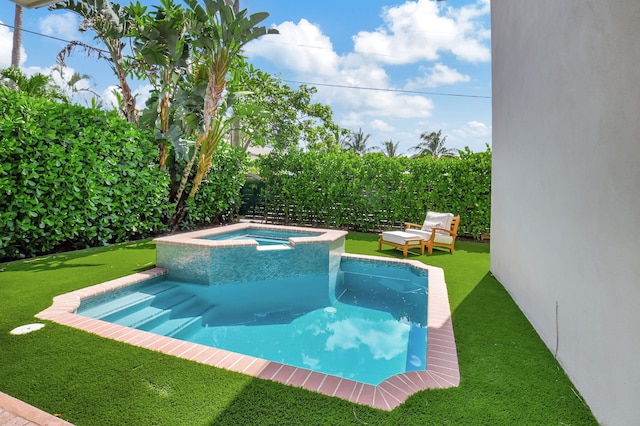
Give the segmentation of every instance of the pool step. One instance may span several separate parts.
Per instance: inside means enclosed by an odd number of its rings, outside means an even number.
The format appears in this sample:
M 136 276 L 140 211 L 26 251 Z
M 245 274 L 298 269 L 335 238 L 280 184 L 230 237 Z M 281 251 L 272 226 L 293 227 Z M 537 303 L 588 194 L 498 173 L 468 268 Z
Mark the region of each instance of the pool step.
M 117 313 L 129 309 L 140 306 L 142 304 L 151 304 L 157 295 L 179 288 L 176 284 L 162 282 L 155 285 L 145 287 L 144 291 L 140 292 L 135 292 L 96 306 L 89 306 L 85 308 L 81 305 L 77 313 L 84 316 L 110 321 L 112 320 L 107 318 L 113 315 L 117 317 Z
M 171 314 L 174 310 L 177 311 L 195 301 L 196 296 L 178 291 L 172 292 L 171 298 L 165 298 L 157 299 L 147 306 L 138 306 L 138 309 L 130 312 L 116 319 L 108 319 L 112 322 L 134 328 L 145 329 L 143 325 L 157 321 L 162 321 L 162 318 Z
M 101 320 L 117 323 L 122 325 L 126 325 L 133 320 L 129 319 L 132 315 L 136 316 L 141 311 L 149 309 L 154 312 L 154 307 L 158 307 L 164 309 L 171 306 L 180 301 L 185 299 L 189 295 L 184 295 L 181 291 L 179 286 L 174 285 L 156 293 L 155 290 L 152 295 L 147 291 L 133 293 L 128 301 L 119 309 L 115 309 L 99 317 Z
M 207 306 L 196 301 L 194 304 L 184 309 L 182 313 L 171 313 L 161 322 L 157 322 L 151 327 L 141 327 L 141 329 L 165 336 L 180 338 L 185 334 L 189 334 L 189 330 L 192 326 L 196 329 L 200 329 L 203 316 L 207 315 L 217 307 L 215 306 Z

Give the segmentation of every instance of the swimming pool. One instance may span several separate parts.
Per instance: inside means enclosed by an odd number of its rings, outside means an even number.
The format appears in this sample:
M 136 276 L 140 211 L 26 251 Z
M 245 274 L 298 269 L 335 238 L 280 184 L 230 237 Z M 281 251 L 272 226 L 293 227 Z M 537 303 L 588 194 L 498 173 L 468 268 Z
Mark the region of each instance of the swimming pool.
M 140 347 L 261 378 L 304 388 L 313 391 L 386 410 L 394 409 L 413 393 L 424 389 L 457 386 L 460 380 L 455 342 L 443 270 L 413 260 L 395 259 L 348 254 L 344 253 L 344 231 L 303 228 L 302 231 L 319 235 L 289 238 L 287 249 L 275 244 L 276 250 L 260 250 L 258 242 L 249 240 L 208 240 L 200 237 L 261 226 L 238 224 L 155 239 L 157 247 L 157 267 L 152 269 L 55 297 L 53 305 L 35 316 Z M 111 298 L 124 294 L 152 279 L 162 282 L 189 282 L 196 294 L 225 286 L 243 295 L 252 290 L 240 291 L 248 276 L 259 276 L 265 281 L 275 280 L 290 290 L 298 288 L 303 277 L 322 276 L 323 302 L 308 308 L 312 318 L 305 327 L 322 317 L 332 316 L 333 328 L 328 328 L 329 321 L 322 323 L 328 337 L 335 336 L 330 342 L 328 338 L 319 346 L 346 349 L 341 357 L 345 362 L 347 373 L 341 377 L 336 372 L 324 373 L 314 370 L 316 355 L 306 352 L 302 363 L 267 360 L 261 355 L 245 355 L 236 348 L 230 350 L 181 340 L 184 336 L 169 337 L 148 331 L 77 314 L 81 302 L 101 295 Z M 396 333 L 408 335 L 406 342 L 407 352 L 400 356 L 406 366 L 413 359 L 415 370 L 392 375 L 376 385 L 350 378 L 355 368 L 349 351 L 357 345 L 373 348 L 381 359 L 387 341 L 376 333 L 365 332 L 365 338 L 351 339 L 353 326 L 370 325 L 366 317 L 350 322 L 342 315 L 354 306 L 367 312 L 375 306 L 364 306 L 374 302 L 361 293 L 377 286 L 367 281 L 373 274 L 355 269 L 380 266 L 419 271 L 417 275 L 428 275 L 426 326 L 429 342 L 415 332 L 417 323 L 424 326 L 423 318 L 417 320 L 400 295 L 413 292 L 404 290 L 402 281 L 385 281 L 383 299 L 394 303 L 379 310 L 381 314 L 400 321 Z M 252 311 L 253 321 L 265 323 L 294 322 L 301 317 L 273 309 Z M 408 355 L 410 345 L 421 346 L 426 353 L 426 367 Z M 291 230 L 292 227 L 262 225 L 266 229 Z M 256 326 L 221 324 L 225 326 L 257 330 Z M 284 295 L 277 299 L 283 306 L 293 306 Z M 207 324 L 212 325 L 220 317 L 205 315 Z M 194 331 L 187 326 L 178 331 L 188 334 Z M 388 295 L 390 288 L 398 296 L 394 299 Z M 237 330 L 227 329 L 224 334 L 234 334 Z M 296 300 L 312 299 L 292 296 Z
M 278 245 L 290 243 L 290 238 L 311 237 L 316 237 L 321 234 L 317 232 L 307 232 L 300 230 L 285 230 L 269 229 L 249 226 L 243 229 L 204 236 L 200 238 L 211 240 L 254 240 L 260 245 Z
M 314 275 L 228 285 L 205 286 L 169 280 L 158 277 L 119 291 L 82 300 L 77 314 L 158 334 L 333 375 L 375 385 L 397 374 L 426 368 L 427 271 L 400 264 L 379 265 L 370 260 L 343 257 L 334 286 L 326 275 Z

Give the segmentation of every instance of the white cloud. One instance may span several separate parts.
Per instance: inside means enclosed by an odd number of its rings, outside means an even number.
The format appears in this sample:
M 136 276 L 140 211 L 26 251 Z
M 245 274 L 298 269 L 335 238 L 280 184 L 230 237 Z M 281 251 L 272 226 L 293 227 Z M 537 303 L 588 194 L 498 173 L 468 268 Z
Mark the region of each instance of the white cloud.
M 77 32 L 79 16 L 72 12 L 66 12 L 62 14 L 50 14 L 41 20 L 39 26 L 42 33 L 46 35 L 53 36 L 67 40 L 79 39 L 79 32 Z
M 334 333 L 327 340 L 325 346 L 325 350 L 332 351 L 339 349 L 345 350 L 362 348 L 361 350 L 368 349 L 374 359 L 381 359 L 390 360 L 404 353 L 409 332 L 410 325 L 391 320 L 378 322 L 362 318 L 353 318 L 329 323 L 326 327 Z
M 118 90 L 118 86 L 108 86 L 100 95 L 101 99 L 103 103 L 103 107 L 107 109 L 118 109 L 118 104 L 117 98 L 113 92 Z
M 487 124 L 477 121 L 471 121 L 466 123 L 466 127 L 473 136 L 478 137 L 486 137 L 491 136 L 491 128 Z
M 395 130 L 395 128 L 383 120 L 375 119 L 369 123 L 369 126 L 374 130 L 375 130 L 383 132 L 390 132 Z
M 79 33 L 77 30 L 78 20 L 77 15 L 71 12 L 67 12 L 63 14 L 50 14 L 40 21 L 39 25 L 39 29 L 41 33 L 69 40 L 79 38 Z M 11 57 L 13 42 L 13 32 L 8 27 L 0 26 L 0 46 L 4 46 L 0 51 L 0 68 L 5 68 L 11 65 Z M 29 75 L 39 72 L 46 75 L 50 75 L 51 68 L 32 68 Z M 20 64 L 22 65 L 27 59 L 27 53 L 22 45 L 20 48 Z
M 333 99 L 332 106 L 334 110 L 344 109 L 349 112 L 349 122 L 360 122 L 368 117 L 373 119 L 414 118 L 425 118 L 431 116 L 434 106 L 432 100 L 424 96 L 381 90 L 364 90 L 337 88 L 319 88 L 318 95 L 319 101 L 324 102 L 329 99 Z
M 13 32 L 9 28 L 4 26 L 0 26 L 0 46 L 4 46 L 0 50 L 0 68 L 6 68 L 11 65 L 11 61 L 13 41 Z M 20 64 L 24 63 L 27 59 L 27 55 L 25 49 L 20 45 Z
M 332 106 L 336 122 L 350 130 L 362 128 L 365 133 L 385 133 L 394 139 L 403 141 L 403 146 L 417 143 L 421 128 L 417 129 L 418 123 L 433 117 L 437 106 L 429 96 L 416 93 L 404 93 L 398 89 L 422 91 L 426 88 L 468 83 L 473 79 L 461 71 L 460 62 L 486 62 L 490 60 L 488 20 L 489 0 L 480 0 L 470 5 L 456 8 L 430 0 L 407 0 L 402 5 L 382 9 L 382 25 L 374 31 L 361 31 L 351 38 L 354 44 L 351 52 L 338 54 L 334 49 L 332 41 L 318 25 L 303 18 L 296 23 L 288 21 L 275 26 L 281 34 L 262 37 L 249 44 L 245 50 L 249 60 L 258 59 L 270 62 L 287 79 L 301 81 L 316 86 L 318 91 L 313 100 Z M 473 138 L 471 129 L 462 122 L 456 128 L 463 133 L 459 140 Z
M 428 117 L 434 107 L 431 100 L 423 96 L 405 94 L 394 92 L 370 90 L 346 89 L 342 86 L 385 89 L 390 87 L 389 76 L 383 67 L 370 61 L 359 54 L 337 55 L 329 38 L 322 33 L 319 27 L 302 18 L 297 25 L 289 21 L 276 26 L 280 34 L 276 36 L 263 37 L 249 44 L 244 52 L 250 57 L 263 57 L 294 73 L 296 77 L 312 83 L 321 83 L 329 86 L 318 86 L 317 101 L 330 104 L 335 109 L 343 108 L 358 112 L 341 120 L 342 124 L 347 126 L 362 125 L 365 116 L 406 117 Z
M 343 117 L 339 122 L 340 125 L 347 128 L 353 128 L 360 127 L 364 124 L 364 120 L 361 114 L 357 112 L 352 111 L 344 114 Z
M 488 30 L 483 28 L 480 19 L 489 13 L 488 5 L 485 1 L 458 9 L 452 8 L 440 9 L 436 1 L 429 0 L 420 0 L 416 1 L 408 1 L 399 6 L 386 8 L 383 13 L 384 26 L 372 32 L 363 30 L 353 37 L 356 52 L 383 63 L 392 64 L 408 64 L 426 60 L 431 61 L 439 59 L 441 52 L 452 52 L 458 59 L 471 62 L 484 62 L 490 60 L 490 49 L 485 43 L 488 39 Z
M 408 82 L 405 89 L 414 90 L 427 87 L 432 88 L 447 85 L 451 85 L 459 83 L 465 83 L 470 81 L 470 76 L 462 74 L 455 69 L 453 69 L 441 63 L 439 63 L 428 69 L 424 76 L 415 79 Z
M 139 110 L 144 108 L 145 105 L 150 96 L 153 89 L 153 85 L 148 84 L 138 87 L 133 90 L 133 94 L 136 100 L 136 105 Z
M 335 74 L 337 68 L 338 56 L 334 51 L 330 39 L 322 33 L 319 27 L 305 19 L 301 19 L 298 24 L 288 21 L 276 26 L 280 34 L 265 36 L 245 46 L 244 51 L 248 56 L 261 57 L 277 62 L 280 66 L 296 72 L 303 73 Z
M 136 101 L 136 106 L 138 110 L 144 108 L 146 102 L 149 98 L 151 92 L 154 86 L 147 84 L 136 88 L 132 88 L 132 93 L 135 97 Z M 104 107 L 108 109 L 118 109 L 118 104 L 117 98 L 113 92 L 119 90 L 118 86 L 112 85 L 107 88 L 100 94 Z
M 76 72 L 73 68 L 67 66 L 63 67 L 55 66 L 50 68 L 48 73 L 60 87 L 66 88 Z M 85 77 L 77 81 L 74 85 L 75 91 L 85 91 L 91 89 L 91 84 L 89 79 Z
M 468 147 L 475 152 L 480 152 L 486 150 L 486 144 L 491 145 L 492 131 L 491 125 L 476 120 L 472 120 L 453 128 L 447 128 L 446 133 L 451 137 L 447 139 L 448 146 L 455 148 L 462 149 Z

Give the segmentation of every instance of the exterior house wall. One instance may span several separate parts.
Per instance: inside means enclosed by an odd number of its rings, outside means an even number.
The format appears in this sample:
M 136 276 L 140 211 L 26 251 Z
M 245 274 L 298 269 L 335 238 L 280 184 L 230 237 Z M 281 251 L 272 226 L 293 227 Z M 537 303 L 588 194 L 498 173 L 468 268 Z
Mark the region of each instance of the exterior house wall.
M 599 421 L 606 425 L 637 425 L 640 420 L 640 202 L 640 2 L 636 0 L 540 0 L 532 1 L 492 0 L 493 91 L 493 167 L 491 249 L 491 270 L 513 297 L 572 380 Z

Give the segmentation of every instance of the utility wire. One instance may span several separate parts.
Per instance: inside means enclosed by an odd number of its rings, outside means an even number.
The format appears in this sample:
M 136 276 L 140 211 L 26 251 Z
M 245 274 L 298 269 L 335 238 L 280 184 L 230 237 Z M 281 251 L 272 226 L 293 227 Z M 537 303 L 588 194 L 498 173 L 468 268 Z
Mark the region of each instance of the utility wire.
M 302 81 L 287 80 L 283 79 L 282 81 L 295 84 L 302 84 L 314 86 L 319 86 L 340 88 L 365 90 L 389 92 L 401 93 L 418 94 L 434 96 L 438 96 L 461 97 L 470 98 L 491 99 L 491 96 L 479 95 L 473 95 L 450 93 L 429 92 L 423 91 L 405 90 L 401 89 L 381 88 L 371 87 L 355 86 L 323 83 L 301 82 Z
M 21 28 L 20 31 L 32 34 L 62 42 L 67 43 L 67 44 L 72 43 L 72 41 L 41 33 Z M 4 26 L 13 29 L 15 32 L 16 28 L 14 26 L 10 25 L 0 22 L 0 26 Z M 100 51 L 105 53 L 109 53 L 108 52 L 107 50 L 91 46 L 90 47 L 92 48 L 96 50 L 96 51 Z
M 408 90 L 399 89 L 383 88 L 356 86 L 325 83 L 306 82 L 283 79 L 284 82 L 295 84 L 301 84 L 313 86 L 329 87 L 347 89 L 354 89 L 374 91 L 397 93 L 416 94 L 434 96 L 460 97 L 467 98 L 491 99 L 491 96 L 448 93 L 432 92 Z M 56 37 L 40 33 L 22 28 L 20 31 L 40 36 L 67 43 L 71 43 L 71 41 Z M 0 25 L 16 30 L 14 26 L 0 22 Z M 106 52 L 104 49 L 94 48 L 94 49 Z
M 40 33 L 22 28 L 21 27 L 20 31 L 40 36 L 60 41 L 67 43 L 70 43 L 70 41 L 60 38 Z M 15 26 L 10 25 L 0 22 L 0 25 L 3 26 L 16 30 Z

